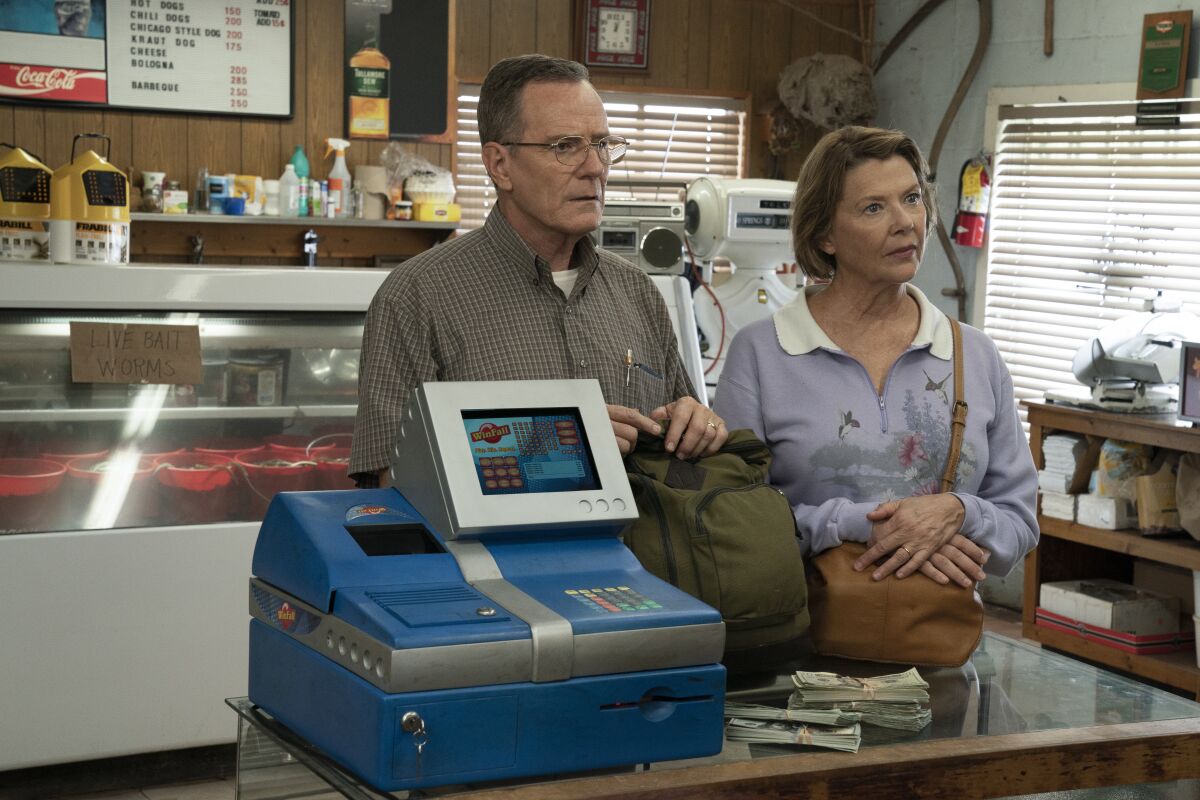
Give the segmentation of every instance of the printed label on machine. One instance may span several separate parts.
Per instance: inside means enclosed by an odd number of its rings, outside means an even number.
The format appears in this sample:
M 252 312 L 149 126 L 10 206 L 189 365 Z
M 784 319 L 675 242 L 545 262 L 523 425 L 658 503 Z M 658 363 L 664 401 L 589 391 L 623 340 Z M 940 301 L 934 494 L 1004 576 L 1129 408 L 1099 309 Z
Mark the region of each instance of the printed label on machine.
M 577 408 L 531 410 L 513 409 L 498 417 L 494 412 L 463 411 L 462 416 L 481 489 L 485 495 L 577 491 L 600 488 Z
M 49 237 L 47 225 L 42 221 L 0 219 L 0 259 L 25 260 L 47 260 L 49 253 Z
M 116 263 L 126 263 L 128 258 L 129 225 L 125 224 L 100 224 L 81 222 L 75 222 L 74 227 L 74 261 L 109 264 Z

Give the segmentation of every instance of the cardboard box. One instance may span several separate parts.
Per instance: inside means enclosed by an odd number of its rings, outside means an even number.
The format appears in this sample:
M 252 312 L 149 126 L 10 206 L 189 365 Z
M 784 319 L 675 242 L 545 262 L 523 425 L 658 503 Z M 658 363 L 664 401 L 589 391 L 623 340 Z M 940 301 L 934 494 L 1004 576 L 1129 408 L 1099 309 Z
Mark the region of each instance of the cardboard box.
M 1056 630 L 1080 638 L 1127 652 L 1143 655 L 1191 651 L 1195 645 L 1195 629 L 1165 634 L 1145 635 L 1136 635 L 1091 625 L 1049 611 L 1041 607 L 1037 607 L 1035 613 L 1035 622 L 1037 626 Z M 1198 627 L 1200 627 L 1200 618 L 1196 618 Z
M 1179 633 L 1180 602 L 1178 598 L 1145 591 L 1128 584 L 1108 579 L 1095 579 L 1045 583 L 1041 585 L 1041 607 L 1049 612 L 1099 628 L 1142 636 L 1146 635 Z
M 413 221 L 434 222 L 456 222 L 461 221 L 461 207 L 455 203 L 414 203 Z
M 1200 575 L 1186 568 L 1156 562 L 1140 558 L 1134 560 L 1133 571 L 1133 584 L 1136 588 L 1180 598 L 1181 614 L 1186 617 L 1196 614 L 1195 595 L 1195 575 Z
M 1079 524 L 1107 530 L 1116 530 L 1135 527 L 1137 519 L 1132 501 L 1124 498 L 1103 496 L 1095 494 L 1078 495 L 1076 520 Z

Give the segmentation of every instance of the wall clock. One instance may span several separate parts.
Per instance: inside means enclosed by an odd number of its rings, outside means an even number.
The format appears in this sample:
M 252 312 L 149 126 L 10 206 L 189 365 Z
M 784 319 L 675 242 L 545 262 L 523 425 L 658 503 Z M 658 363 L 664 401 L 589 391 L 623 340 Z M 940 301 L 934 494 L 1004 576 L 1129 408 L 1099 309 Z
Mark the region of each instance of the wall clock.
M 587 67 L 646 70 L 648 66 L 650 0 L 579 0 L 577 7 L 577 27 L 580 43 L 577 56 Z

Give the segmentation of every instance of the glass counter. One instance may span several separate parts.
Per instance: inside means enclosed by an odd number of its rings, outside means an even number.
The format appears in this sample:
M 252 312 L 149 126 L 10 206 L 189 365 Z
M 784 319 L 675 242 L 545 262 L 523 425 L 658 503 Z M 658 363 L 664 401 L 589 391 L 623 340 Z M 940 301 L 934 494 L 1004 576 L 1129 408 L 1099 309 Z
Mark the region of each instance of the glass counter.
M 106 312 L 66 313 L 8 311 L 0 314 L 0 533 L 101 529 L 261 520 L 271 497 L 278 491 L 353 488 L 346 474 L 356 401 L 363 314 L 339 313 Z M 70 322 L 198 325 L 201 343 L 202 381 L 195 384 L 80 383 L 71 381 Z
M 687 796 L 688 786 L 704 786 L 703 796 L 759 796 L 753 780 L 768 773 L 778 797 L 791 777 L 819 797 L 822 781 L 832 797 L 853 796 L 835 789 L 860 781 L 864 796 L 873 796 L 872 771 L 878 772 L 877 782 L 890 786 L 889 796 L 1003 797 L 1018 794 L 1007 787 L 1053 791 L 1055 800 L 1105 798 L 1181 800 L 1200 796 L 1200 704 L 1021 642 L 987 632 L 971 661 L 961 669 L 920 669 L 929 684 L 934 723 L 915 733 L 863 725 L 863 746 L 856 755 L 796 746 L 726 743 L 722 753 L 713 757 L 644 765 L 587 776 L 557 776 L 533 782 L 504 782 L 388 794 L 365 785 L 243 697 L 225 701 L 238 715 L 238 800 L 281 800 L 285 798 L 340 797 L 365 800 L 434 796 L 522 797 L 524 786 L 536 798 Z M 772 674 L 730 676 L 728 700 L 784 705 L 792 690 L 792 669 L 828 670 L 862 677 L 895 671 L 897 667 L 810 656 Z M 1111 769 L 1113 784 L 1100 769 L 1086 763 L 1090 756 L 1111 766 L 1123 753 L 1137 749 L 1128 742 L 1145 734 L 1162 757 Z M 1111 785 L 1126 785 L 1119 793 L 1090 787 Z M 1077 752 L 1093 754 L 1079 757 L 1076 767 L 1069 766 Z M 1055 762 L 1055 770 L 1042 770 L 1045 760 Z M 966 771 L 965 779 L 954 775 L 956 766 Z M 925 763 L 941 765 L 936 769 L 922 769 Z

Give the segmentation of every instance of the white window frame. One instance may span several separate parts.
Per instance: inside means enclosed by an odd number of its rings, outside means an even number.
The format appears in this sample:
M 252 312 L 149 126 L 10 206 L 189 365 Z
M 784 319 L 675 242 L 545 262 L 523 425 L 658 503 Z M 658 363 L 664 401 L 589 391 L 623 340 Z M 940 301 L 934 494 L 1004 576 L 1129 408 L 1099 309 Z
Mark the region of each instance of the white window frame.
M 1000 110 L 1001 106 L 1058 103 L 1072 103 L 1126 101 L 1136 96 L 1137 87 L 1134 82 L 1124 83 L 1007 87 L 994 87 L 989 89 L 987 94 L 983 143 L 983 149 L 990 153 L 995 153 L 998 143 Z M 971 320 L 971 325 L 983 331 L 986 299 L 987 263 L 988 250 L 986 242 L 976 253 L 975 272 L 976 277 Z M 1185 96 L 1200 97 L 1200 80 L 1187 80 Z
M 999 151 L 999 143 L 1001 109 L 1006 106 L 1037 105 L 1072 103 L 1100 104 L 1107 103 L 1131 103 L 1136 93 L 1136 85 L 1132 83 L 992 88 L 988 91 L 984 135 L 985 148 L 992 153 Z M 971 322 L 976 327 L 987 332 L 986 323 L 987 310 L 989 242 L 976 255 L 974 303 Z M 1184 97 L 1197 97 L 1200 89 L 1200 81 L 1188 81 Z M 1077 384 L 1068 367 L 1063 376 L 1063 383 L 1067 385 Z M 1190 310 L 1197 310 L 1191 306 L 1184 306 Z

